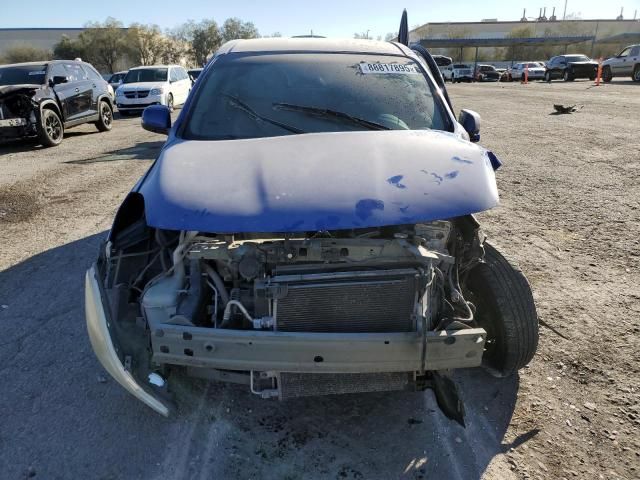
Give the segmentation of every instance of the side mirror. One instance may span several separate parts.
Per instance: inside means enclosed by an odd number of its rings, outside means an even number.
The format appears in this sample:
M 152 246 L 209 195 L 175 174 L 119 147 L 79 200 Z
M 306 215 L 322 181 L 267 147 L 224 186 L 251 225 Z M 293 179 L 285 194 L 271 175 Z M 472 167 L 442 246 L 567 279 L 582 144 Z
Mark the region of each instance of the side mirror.
M 460 113 L 458 121 L 469 135 L 471 142 L 478 142 L 480 139 L 480 133 L 481 118 L 479 114 L 471 110 L 462 109 Z
M 56 85 L 66 83 L 69 81 L 68 77 L 64 76 L 54 76 L 53 79 L 53 84 Z
M 142 116 L 142 126 L 144 129 L 155 133 L 167 135 L 171 128 L 171 114 L 168 107 L 163 105 L 153 105 L 144 109 Z

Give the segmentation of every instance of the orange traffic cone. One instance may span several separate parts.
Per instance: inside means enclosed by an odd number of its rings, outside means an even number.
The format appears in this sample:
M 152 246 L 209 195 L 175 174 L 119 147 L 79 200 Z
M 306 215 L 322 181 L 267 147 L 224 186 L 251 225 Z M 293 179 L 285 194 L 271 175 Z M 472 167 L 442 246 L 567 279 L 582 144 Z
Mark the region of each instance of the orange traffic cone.
M 527 84 L 528 84 L 528 65 L 525 65 L 525 68 L 523 73 L 524 77 L 524 80 L 520 83 Z
M 596 81 L 595 85 L 598 86 L 600 86 L 601 79 L 602 73 L 602 57 L 600 57 L 598 61 L 598 64 Z

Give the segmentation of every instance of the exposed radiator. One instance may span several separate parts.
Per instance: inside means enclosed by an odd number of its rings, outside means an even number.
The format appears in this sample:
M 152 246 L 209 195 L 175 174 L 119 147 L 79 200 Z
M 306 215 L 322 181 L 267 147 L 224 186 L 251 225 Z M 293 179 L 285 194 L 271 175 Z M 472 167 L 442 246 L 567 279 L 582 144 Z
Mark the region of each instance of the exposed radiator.
M 274 313 L 277 330 L 292 332 L 340 332 L 344 333 L 379 332 L 406 332 L 415 330 L 413 314 L 417 295 L 417 279 L 418 271 L 414 269 L 399 269 L 395 270 L 383 270 L 274 276 L 271 280 L 269 287 L 278 292 L 274 301 Z
M 322 373 L 281 373 L 278 378 L 279 396 L 281 400 L 299 397 L 338 394 L 373 392 L 407 390 L 413 383 L 413 374 L 405 372 L 391 372 L 389 373 L 344 373 L 340 374 Z

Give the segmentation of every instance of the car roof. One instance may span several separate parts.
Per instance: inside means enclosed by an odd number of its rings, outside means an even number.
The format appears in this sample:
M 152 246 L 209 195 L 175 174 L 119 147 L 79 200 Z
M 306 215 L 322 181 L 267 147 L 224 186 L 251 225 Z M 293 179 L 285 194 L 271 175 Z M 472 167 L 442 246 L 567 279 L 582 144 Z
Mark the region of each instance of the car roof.
M 133 70 L 143 69 L 160 68 L 168 68 L 181 67 L 180 65 L 172 64 L 168 65 L 149 65 L 143 66 L 133 67 L 128 71 Z
M 257 52 L 277 52 L 294 51 L 326 53 L 357 53 L 413 56 L 411 49 L 395 42 L 387 42 L 370 40 L 350 39 L 306 38 L 262 38 L 260 39 L 234 40 L 226 43 L 220 47 L 217 54 Z
M 90 63 L 79 60 L 64 60 L 56 59 L 54 60 L 44 60 L 40 61 L 24 62 L 9 64 L 4 64 L 0 65 L 2 68 L 6 67 L 27 66 L 31 66 L 48 64 L 65 63 L 73 63 L 84 64 L 92 66 Z

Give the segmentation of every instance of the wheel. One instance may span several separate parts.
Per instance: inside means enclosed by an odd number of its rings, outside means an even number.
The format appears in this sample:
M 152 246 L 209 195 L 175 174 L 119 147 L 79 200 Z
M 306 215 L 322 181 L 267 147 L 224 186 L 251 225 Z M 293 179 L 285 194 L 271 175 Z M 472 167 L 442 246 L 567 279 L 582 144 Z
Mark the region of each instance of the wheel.
M 41 144 L 46 147 L 58 146 L 62 141 L 64 133 L 64 126 L 58 114 L 54 110 L 46 108 L 42 111 L 41 120 L 38 130 L 38 137 Z
M 113 112 L 111 107 L 108 102 L 104 100 L 100 102 L 99 111 L 99 119 L 95 124 L 98 130 L 102 132 L 108 131 L 112 129 L 113 121 Z
M 170 92 L 167 99 L 167 106 L 170 112 L 173 112 L 174 110 L 174 101 L 173 96 Z
M 606 83 L 612 82 L 611 81 L 613 77 L 610 66 L 605 66 L 602 71 L 602 80 Z
M 634 69 L 632 79 L 636 82 L 640 82 L 640 64 L 638 65 L 636 65 Z
M 531 361 L 537 349 L 539 335 L 537 314 L 530 286 L 523 273 L 515 264 L 511 263 L 490 244 L 485 243 L 485 262 L 472 268 L 465 282 L 468 300 L 476 305 L 476 320 L 478 325 L 487 331 L 487 341 L 483 358 L 483 365 L 493 376 L 504 377 L 512 375 Z
M 544 80 L 549 83 L 551 82 L 551 75 L 549 71 L 547 71 L 544 76 Z
M 571 76 L 569 70 L 565 70 L 563 74 L 563 79 L 566 83 L 567 82 L 571 80 Z

